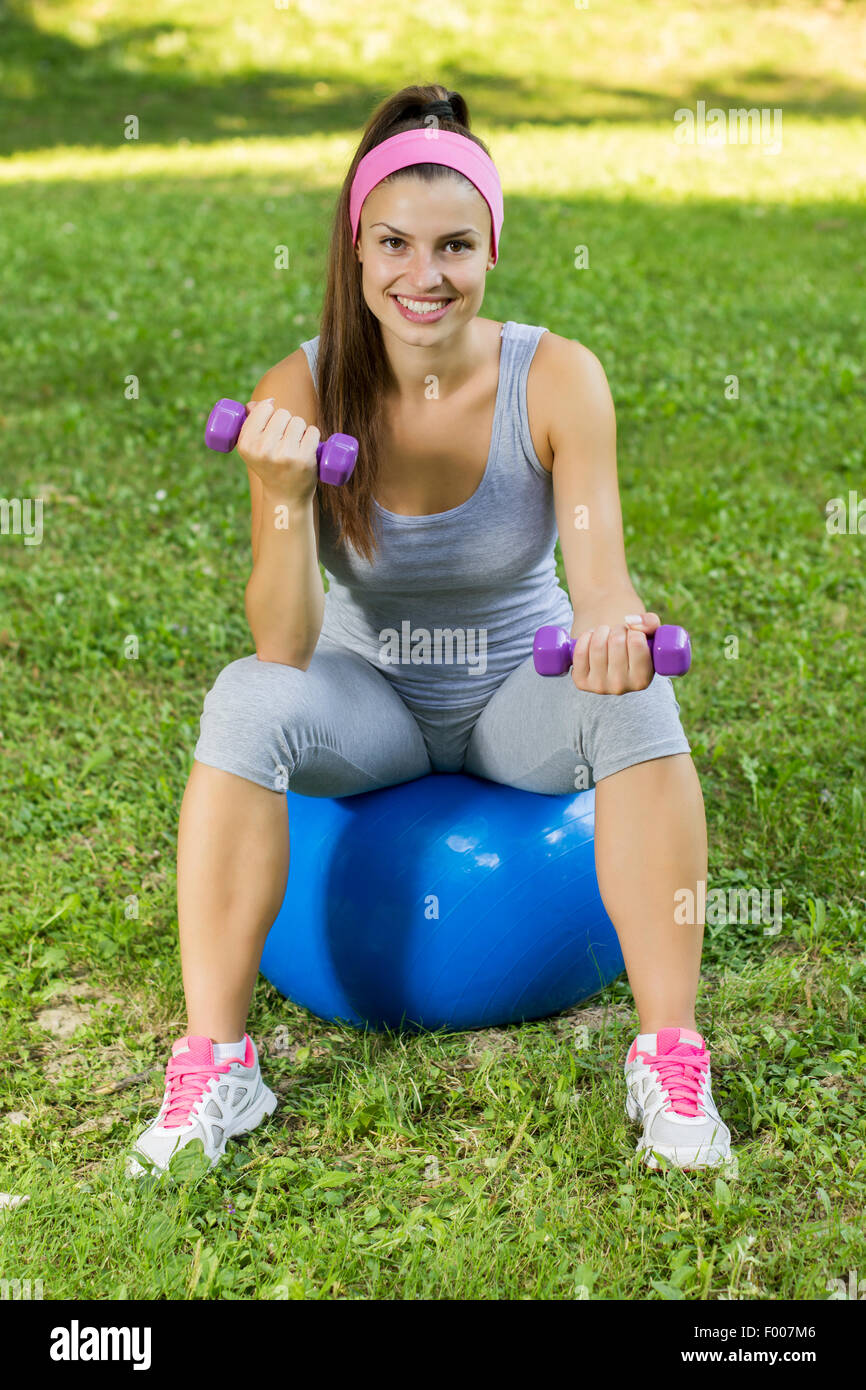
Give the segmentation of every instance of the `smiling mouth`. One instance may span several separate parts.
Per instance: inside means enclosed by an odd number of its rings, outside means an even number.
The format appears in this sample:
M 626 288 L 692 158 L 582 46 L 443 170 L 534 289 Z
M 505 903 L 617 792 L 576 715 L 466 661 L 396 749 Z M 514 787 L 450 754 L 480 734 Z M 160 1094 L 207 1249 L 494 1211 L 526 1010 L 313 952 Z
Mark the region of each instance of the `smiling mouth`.
M 448 296 L 432 297 L 411 297 L 395 294 L 391 296 L 403 307 L 413 313 L 421 314 L 434 313 L 443 308 L 449 303 L 453 301 L 453 297 Z

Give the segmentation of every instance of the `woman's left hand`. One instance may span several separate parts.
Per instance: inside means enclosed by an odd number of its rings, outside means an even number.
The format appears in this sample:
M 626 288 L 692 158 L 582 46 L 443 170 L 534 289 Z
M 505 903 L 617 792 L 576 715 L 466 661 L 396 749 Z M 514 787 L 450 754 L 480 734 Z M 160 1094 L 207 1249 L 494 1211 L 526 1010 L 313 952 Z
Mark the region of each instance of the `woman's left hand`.
M 627 615 L 622 625 L 613 626 L 602 624 L 581 633 L 575 644 L 571 677 L 578 689 L 593 693 L 618 695 L 647 688 L 655 675 L 651 651 L 646 640 L 660 625 L 660 617 L 653 612 L 639 615 Z

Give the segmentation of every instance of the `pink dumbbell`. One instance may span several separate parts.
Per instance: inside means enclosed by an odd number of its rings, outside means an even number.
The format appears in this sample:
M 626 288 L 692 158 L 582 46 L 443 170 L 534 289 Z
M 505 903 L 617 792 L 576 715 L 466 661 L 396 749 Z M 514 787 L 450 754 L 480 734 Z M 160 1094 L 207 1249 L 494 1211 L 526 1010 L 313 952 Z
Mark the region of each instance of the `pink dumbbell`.
M 655 671 L 659 674 L 672 677 L 684 675 L 691 665 L 691 651 L 689 634 L 684 628 L 674 625 L 660 625 L 653 634 L 647 636 Z M 536 632 L 533 645 L 533 658 L 536 671 L 543 676 L 562 675 L 572 666 L 575 639 L 571 639 L 565 628 L 550 625 L 540 627 Z
M 358 440 L 346 434 L 335 433 L 316 447 L 320 482 L 338 486 L 343 485 L 353 473 L 358 453 Z M 205 444 L 211 449 L 226 453 L 231 452 L 236 446 L 247 412 L 242 403 L 223 397 L 215 405 L 210 413 L 205 432 Z

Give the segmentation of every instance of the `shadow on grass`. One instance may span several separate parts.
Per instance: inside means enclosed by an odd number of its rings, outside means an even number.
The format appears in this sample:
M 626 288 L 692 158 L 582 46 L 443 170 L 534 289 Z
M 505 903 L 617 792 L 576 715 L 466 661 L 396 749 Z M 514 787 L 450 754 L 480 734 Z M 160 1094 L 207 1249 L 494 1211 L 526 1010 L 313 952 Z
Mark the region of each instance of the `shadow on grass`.
M 153 71 L 130 71 L 125 63 L 130 52 L 185 31 L 183 26 L 162 22 L 124 29 L 89 46 L 39 28 L 26 0 L 14 0 L 0 15 L 0 156 L 61 145 L 115 148 L 123 138 L 123 119 L 131 113 L 139 117 L 143 140 L 170 144 L 182 138 L 199 143 L 241 136 L 245 138 L 326 135 L 363 126 L 375 105 L 393 89 L 395 82 L 377 80 L 370 64 L 366 83 L 335 70 L 327 76 L 273 69 L 207 82 L 186 70 L 184 56 L 149 57 Z M 544 83 L 447 62 L 428 76 L 466 94 L 476 125 L 507 127 L 523 122 L 553 126 L 591 124 L 594 120 L 655 122 L 672 118 L 678 106 L 693 107 L 698 100 L 720 107 L 782 106 L 786 114 L 841 117 L 862 115 L 863 92 L 806 71 L 763 66 L 729 73 L 722 82 L 684 79 L 675 91 L 580 82 L 553 74 Z

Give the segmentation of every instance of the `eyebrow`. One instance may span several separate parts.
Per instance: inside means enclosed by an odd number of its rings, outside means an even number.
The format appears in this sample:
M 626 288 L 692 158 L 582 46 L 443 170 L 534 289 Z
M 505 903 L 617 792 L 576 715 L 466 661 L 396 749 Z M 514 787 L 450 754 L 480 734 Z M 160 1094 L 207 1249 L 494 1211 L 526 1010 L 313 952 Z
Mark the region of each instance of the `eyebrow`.
M 468 234 L 480 235 L 475 228 L 468 227 L 466 228 L 451 232 L 443 235 L 448 238 L 452 238 L 462 236 Z M 409 237 L 409 234 L 398 229 L 385 222 L 378 222 L 371 225 L 370 231 L 375 227 L 382 226 L 387 228 L 392 232 L 402 237 Z

